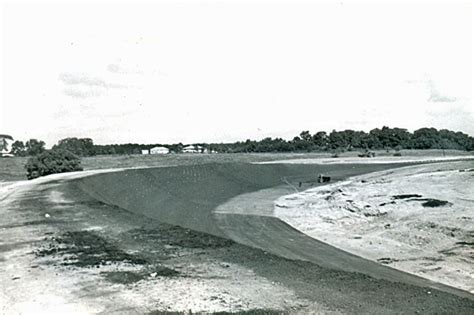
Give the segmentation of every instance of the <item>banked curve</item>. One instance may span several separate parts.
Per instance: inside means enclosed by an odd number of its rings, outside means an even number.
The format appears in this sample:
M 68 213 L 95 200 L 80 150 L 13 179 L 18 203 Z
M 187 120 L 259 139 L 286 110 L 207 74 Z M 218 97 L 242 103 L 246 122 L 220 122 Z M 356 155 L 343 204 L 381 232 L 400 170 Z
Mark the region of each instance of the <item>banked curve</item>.
M 230 239 L 242 244 L 263 250 L 288 259 L 309 261 L 322 267 L 364 274 L 374 278 L 435 289 L 473 300 L 473 295 L 468 292 L 434 282 L 370 261 L 309 237 L 275 217 L 264 215 L 216 211 L 219 206 L 232 204 L 236 197 L 254 194 L 254 199 L 261 190 L 267 193 L 257 202 L 266 202 L 270 205 L 273 200 L 264 200 L 273 194 L 268 194 L 269 190 L 274 190 L 276 194 L 288 192 L 295 187 L 303 190 L 314 184 L 318 174 L 329 174 L 335 181 L 351 176 L 398 167 L 398 164 L 370 165 L 321 165 L 222 163 L 211 163 L 197 165 L 125 170 L 121 172 L 103 173 L 73 180 L 74 184 L 90 196 L 102 202 L 163 222 Z

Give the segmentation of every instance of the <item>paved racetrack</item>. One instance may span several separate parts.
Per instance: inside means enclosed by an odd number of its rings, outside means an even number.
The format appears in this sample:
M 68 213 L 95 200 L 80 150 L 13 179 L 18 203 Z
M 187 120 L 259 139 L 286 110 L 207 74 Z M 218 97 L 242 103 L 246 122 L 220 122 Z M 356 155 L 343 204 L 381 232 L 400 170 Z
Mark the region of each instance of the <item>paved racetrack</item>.
M 290 165 L 284 164 L 262 165 L 243 163 L 211 163 L 188 166 L 177 166 L 157 168 L 129 170 L 95 175 L 79 179 L 79 185 L 84 191 L 103 202 L 168 223 L 227 238 L 226 230 L 220 227 L 214 215 L 214 209 L 237 196 L 265 189 L 274 188 L 290 193 L 296 189 L 304 190 L 311 185 L 317 185 L 316 180 L 320 173 L 328 174 L 335 180 L 358 174 L 385 169 L 390 166 L 376 165 Z M 250 202 L 261 202 L 258 197 Z
M 317 184 L 315 179 L 319 173 L 329 174 L 335 180 L 373 171 L 378 171 L 399 166 L 394 164 L 388 165 L 294 165 L 280 164 L 262 165 L 238 163 L 214 163 L 200 165 L 129 170 L 121 172 L 100 174 L 74 180 L 72 184 L 98 200 L 164 222 L 230 239 L 242 244 L 265 251 L 290 260 L 308 262 L 329 270 L 337 270 L 354 276 L 361 295 L 366 290 L 373 290 L 372 286 L 374 279 L 382 279 L 382 284 L 393 283 L 402 283 L 393 287 L 393 296 L 382 297 L 388 301 L 395 297 L 404 295 L 411 290 L 418 291 L 422 288 L 430 288 L 437 292 L 437 298 L 445 301 L 455 308 L 459 307 L 459 313 L 467 313 L 474 307 L 472 294 L 467 292 L 426 280 L 356 256 L 309 237 L 276 218 L 270 216 L 273 197 L 292 192 L 296 189 L 302 190 Z M 420 303 L 429 303 L 423 299 Z M 246 207 L 253 210 L 246 211 Z

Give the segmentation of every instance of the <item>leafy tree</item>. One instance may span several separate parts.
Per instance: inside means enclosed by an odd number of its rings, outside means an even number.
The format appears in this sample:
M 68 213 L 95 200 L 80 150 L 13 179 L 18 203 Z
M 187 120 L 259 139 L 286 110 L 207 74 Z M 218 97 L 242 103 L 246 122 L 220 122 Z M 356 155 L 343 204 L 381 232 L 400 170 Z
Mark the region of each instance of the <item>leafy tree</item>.
M 434 128 L 422 128 L 415 131 L 414 132 L 411 138 L 410 147 L 416 149 L 436 149 L 441 147 L 440 143 L 440 139 L 438 131 Z
M 79 156 L 91 156 L 95 155 L 94 145 L 92 139 L 88 138 L 78 138 L 72 137 L 74 138 L 68 138 L 60 140 L 57 145 L 53 146 L 53 149 L 59 149 L 66 150 Z
M 302 140 L 307 142 L 311 142 L 312 138 L 312 137 L 309 131 L 302 131 L 299 136 Z
M 32 156 L 37 155 L 45 151 L 45 142 L 40 140 L 35 139 L 31 139 L 27 141 L 25 145 L 26 151 L 26 155 Z
M 406 129 L 398 128 L 390 128 L 384 125 L 381 130 L 377 128 L 370 131 L 370 135 L 374 138 L 372 142 L 372 148 L 377 148 L 394 149 L 401 146 L 406 145 L 410 137 L 410 133 Z
M 467 150 L 470 151 L 474 151 L 474 138 L 472 137 L 470 137 L 468 146 Z
M 312 139 L 314 146 L 320 149 L 323 149 L 327 147 L 328 143 L 328 137 L 327 133 L 323 131 L 319 131 L 313 135 Z
M 29 158 L 25 166 L 27 173 L 27 179 L 33 179 L 38 177 L 56 173 L 61 173 L 75 171 L 82 171 L 82 167 L 80 165 L 80 159 L 76 155 L 66 150 L 57 149 L 45 151 L 39 154 Z
M 445 149 L 474 150 L 474 138 L 464 133 L 447 130 L 437 130 L 433 128 L 422 128 L 412 133 L 402 128 L 391 128 L 384 125 L 381 129 L 375 128 L 368 133 L 363 131 L 349 130 L 339 131 L 333 130 L 329 135 L 324 131 L 319 131 L 311 135 L 310 131 L 302 131 L 299 135 L 288 141 L 280 138 L 265 138 L 258 141 L 249 139 L 232 143 L 200 143 L 201 146 L 216 152 L 226 153 L 277 152 L 287 152 L 321 150 L 333 152 L 341 152 L 347 150 L 360 149 L 365 150 L 388 149 Z M 168 145 L 164 144 L 128 144 L 94 145 L 92 139 L 68 138 L 60 141 L 54 148 L 66 149 L 80 156 L 85 156 L 107 154 L 140 154 L 142 150 L 151 148 L 155 146 L 166 146 L 173 152 L 180 153 L 183 147 L 182 143 Z M 25 148 L 27 154 L 32 154 L 36 146 L 34 142 L 26 143 Z M 17 148 L 21 152 L 21 145 Z M 42 149 L 44 151 L 44 142 Z
M 12 151 L 11 149 L 12 154 L 16 155 L 17 156 L 24 156 L 27 154 L 25 145 L 22 141 L 16 140 L 12 145 Z
M 290 146 L 291 144 L 292 151 L 309 151 L 312 144 L 311 142 L 306 141 L 298 136 L 296 136 L 290 142 Z
M 340 131 L 333 130 L 329 135 L 328 140 L 329 147 L 332 149 L 340 149 L 344 150 L 350 148 L 350 136 L 348 132 L 342 131 L 338 132 Z
M 8 146 L 8 141 L 7 143 L 6 137 L 2 137 L 4 136 L 0 137 L 0 152 L 3 151 L 7 150 Z

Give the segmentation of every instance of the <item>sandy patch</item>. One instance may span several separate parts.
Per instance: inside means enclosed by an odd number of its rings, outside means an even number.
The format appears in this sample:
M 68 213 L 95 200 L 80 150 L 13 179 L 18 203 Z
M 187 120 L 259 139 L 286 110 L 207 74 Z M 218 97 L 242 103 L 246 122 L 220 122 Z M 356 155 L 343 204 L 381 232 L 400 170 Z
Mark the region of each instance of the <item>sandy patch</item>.
M 276 216 L 310 236 L 347 251 L 401 270 L 474 293 L 474 273 L 472 267 L 474 263 L 474 174 L 472 161 L 463 161 L 438 164 L 405 167 L 400 169 L 375 173 L 352 178 L 346 181 L 319 187 L 303 192 L 282 197 L 275 202 L 274 212 Z
M 460 156 L 435 157 L 425 156 L 427 157 L 413 156 L 401 157 L 385 156 L 369 158 L 350 157 L 328 158 L 293 159 L 279 160 L 275 161 L 257 162 L 254 164 L 282 164 L 280 163 L 289 164 L 384 164 L 403 163 L 436 162 L 460 160 L 474 160 L 474 156 L 458 155 Z

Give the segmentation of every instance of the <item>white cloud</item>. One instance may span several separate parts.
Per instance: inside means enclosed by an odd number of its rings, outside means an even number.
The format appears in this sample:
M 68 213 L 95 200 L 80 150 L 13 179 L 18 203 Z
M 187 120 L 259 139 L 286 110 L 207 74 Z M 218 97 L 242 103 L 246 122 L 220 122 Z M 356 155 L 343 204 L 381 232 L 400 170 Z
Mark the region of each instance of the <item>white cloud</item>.
M 137 68 L 139 67 L 131 68 L 126 68 L 123 66 L 119 64 L 116 64 L 112 63 L 108 65 L 107 66 L 107 71 L 114 73 L 121 74 L 135 74 L 140 75 L 144 74 L 144 71 L 140 69 Z
M 427 80 L 426 82 L 429 92 L 429 96 L 428 101 L 430 102 L 434 102 L 451 103 L 457 101 L 456 97 L 441 95 L 432 80 Z
M 102 95 L 106 93 L 110 89 L 123 89 L 128 87 L 125 85 L 113 83 L 109 83 L 99 78 L 95 77 L 88 76 L 84 74 L 76 73 L 61 73 L 59 76 L 59 80 L 68 87 L 63 89 L 63 93 L 68 96 L 76 98 L 83 98 L 94 97 Z

